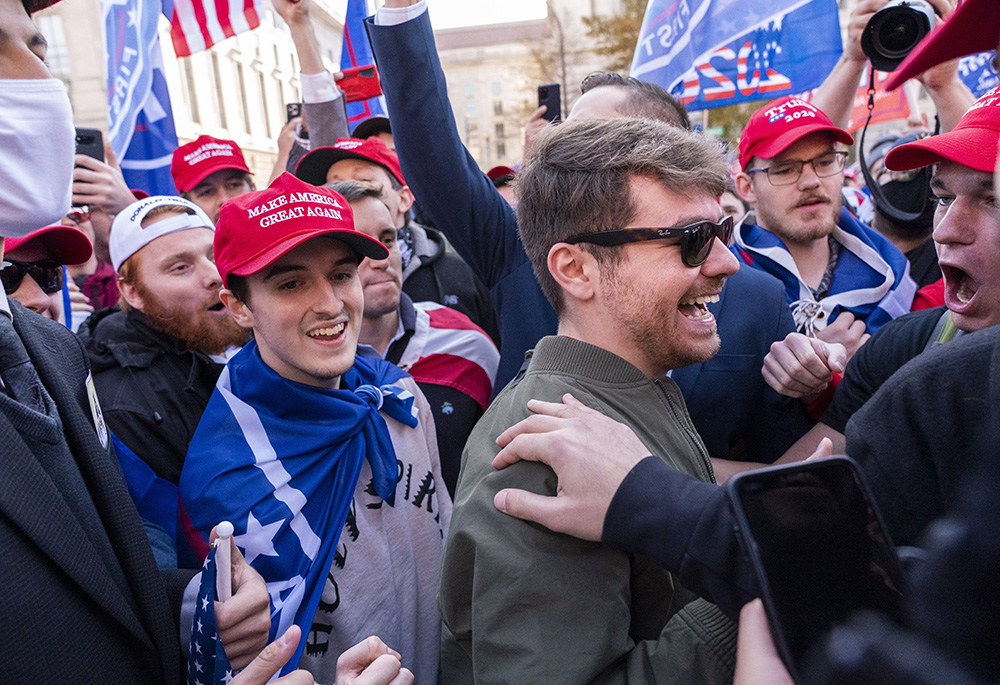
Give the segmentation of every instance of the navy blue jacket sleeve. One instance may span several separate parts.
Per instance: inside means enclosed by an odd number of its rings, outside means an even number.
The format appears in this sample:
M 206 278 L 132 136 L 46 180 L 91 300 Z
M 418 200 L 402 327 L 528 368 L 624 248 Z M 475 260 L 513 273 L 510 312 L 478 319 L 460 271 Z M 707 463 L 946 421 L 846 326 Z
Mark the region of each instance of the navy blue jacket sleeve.
M 735 523 L 724 488 L 698 480 L 671 468 L 657 457 L 648 457 L 633 468 L 616 492 L 605 518 L 601 541 L 627 551 L 645 554 L 676 576 L 684 586 L 716 604 L 733 620 L 738 620 L 740 608 L 757 595 L 757 586 L 751 562 L 743 552 L 736 534 Z

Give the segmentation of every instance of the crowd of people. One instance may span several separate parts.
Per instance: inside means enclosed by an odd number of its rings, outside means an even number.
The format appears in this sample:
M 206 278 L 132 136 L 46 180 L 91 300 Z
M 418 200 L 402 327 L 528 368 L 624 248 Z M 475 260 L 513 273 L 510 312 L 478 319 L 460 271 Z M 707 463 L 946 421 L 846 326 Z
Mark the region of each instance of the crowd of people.
M 30 15 L 60 0 L 0 0 L 0 277 L 0 438 L 6 446 L 0 514 L 3 682 L 201 682 L 199 585 L 220 522 L 231 522 L 231 597 L 214 603 L 214 622 L 231 669 L 214 677 L 237 683 L 404 685 L 408 683 L 791 683 L 760 602 L 761 584 L 741 543 L 723 483 L 740 472 L 843 453 L 858 461 L 892 541 L 911 559 L 904 626 L 877 615 L 854 616 L 814 645 L 808 669 L 795 676 L 816 683 L 987 683 L 1000 678 L 997 608 L 1000 394 L 992 376 L 1000 327 L 1000 86 L 976 100 L 957 77 L 956 58 L 1000 44 L 1000 5 L 993 0 L 930 0 L 943 22 L 904 62 L 889 85 L 918 77 L 935 104 L 940 133 L 903 128 L 866 149 L 858 187 L 847 111 L 866 63 L 860 34 L 886 0 L 861 0 L 852 11 L 844 56 L 814 95 L 767 101 L 749 118 L 732 153 L 692 128 L 685 109 L 660 86 L 610 72 L 589 75 L 564 123 L 549 124 L 541 107 L 527 120 L 524 161 L 483 172 L 460 141 L 424 0 L 387 0 L 366 23 L 389 110 L 350 129 L 337 76 L 324 68 L 307 0 L 271 0 L 292 34 L 302 72 L 303 112 L 282 130 L 274 172 L 260 189 L 237 143 L 204 135 L 174 151 L 171 168 L 178 196 L 151 196 L 128 187 L 109 148 L 104 161 L 74 153 L 73 119 L 65 90 L 44 65 L 46 46 Z

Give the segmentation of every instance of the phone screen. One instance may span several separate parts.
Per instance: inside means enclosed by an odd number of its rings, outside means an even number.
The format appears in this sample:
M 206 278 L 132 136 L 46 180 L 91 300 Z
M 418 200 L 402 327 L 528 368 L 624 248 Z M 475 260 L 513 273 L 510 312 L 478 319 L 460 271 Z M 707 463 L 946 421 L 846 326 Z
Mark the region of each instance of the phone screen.
M 561 118 L 561 89 L 559 83 L 553 83 L 538 86 L 538 102 L 539 106 L 545 105 L 547 109 L 541 116 L 548 121 L 555 121 Z
M 743 473 L 728 485 L 742 537 L 755 568 L 775 642 L 794 679 L 798 677 L 803 659 L 813 644 L 858 609 L 876 610 L 899 622 L 902 617 L 902 603 L 905 581 L 895 552 L 853 461 L 839 457 Z

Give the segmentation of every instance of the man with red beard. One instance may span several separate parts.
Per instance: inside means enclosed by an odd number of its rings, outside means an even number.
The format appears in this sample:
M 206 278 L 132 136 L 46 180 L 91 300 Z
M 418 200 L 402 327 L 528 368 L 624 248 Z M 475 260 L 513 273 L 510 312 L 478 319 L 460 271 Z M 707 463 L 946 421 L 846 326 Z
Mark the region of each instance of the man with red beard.
M 181 198 L 161 196 L 135 202 L 116 216 L 111 233 L 110 248 L 112 263 L 119 275 L 121 311 L 111 310 L 91 321 L 86 346 L 98 395 L 131 493 L 143 518 L 165 530 L 165 557 L 157 558 L 161 565 L 172 563 L 170 542 L 177 540 L 176 488 L 188 446 L 224 365 L 226 352 L 245 343 L 246 333 L 230 319 L 218 296 L 222 284 L 213 257 L 214 224 L 197 205 Z M 179 547 L 181 565 L 190 562 L 183 545 Z

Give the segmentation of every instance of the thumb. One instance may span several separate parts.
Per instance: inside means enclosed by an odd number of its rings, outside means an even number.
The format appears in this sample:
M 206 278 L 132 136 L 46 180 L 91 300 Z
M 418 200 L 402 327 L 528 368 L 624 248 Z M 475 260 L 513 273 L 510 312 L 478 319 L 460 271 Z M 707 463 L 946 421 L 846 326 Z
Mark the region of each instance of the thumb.
M 257 657 L 238 675 L 231 682 L 235 685 L 264 685 L 283 667 L 294 654 L 301 636 L 301 629 L 296 625 L 292 625 L 282 636 L 265 647 Z
M 827 362 L 830 369 L 839 374 L 843 374 L 845 370 L 847 362 L 847 351 L 845 346 L 839 343 L 827 343 Z

